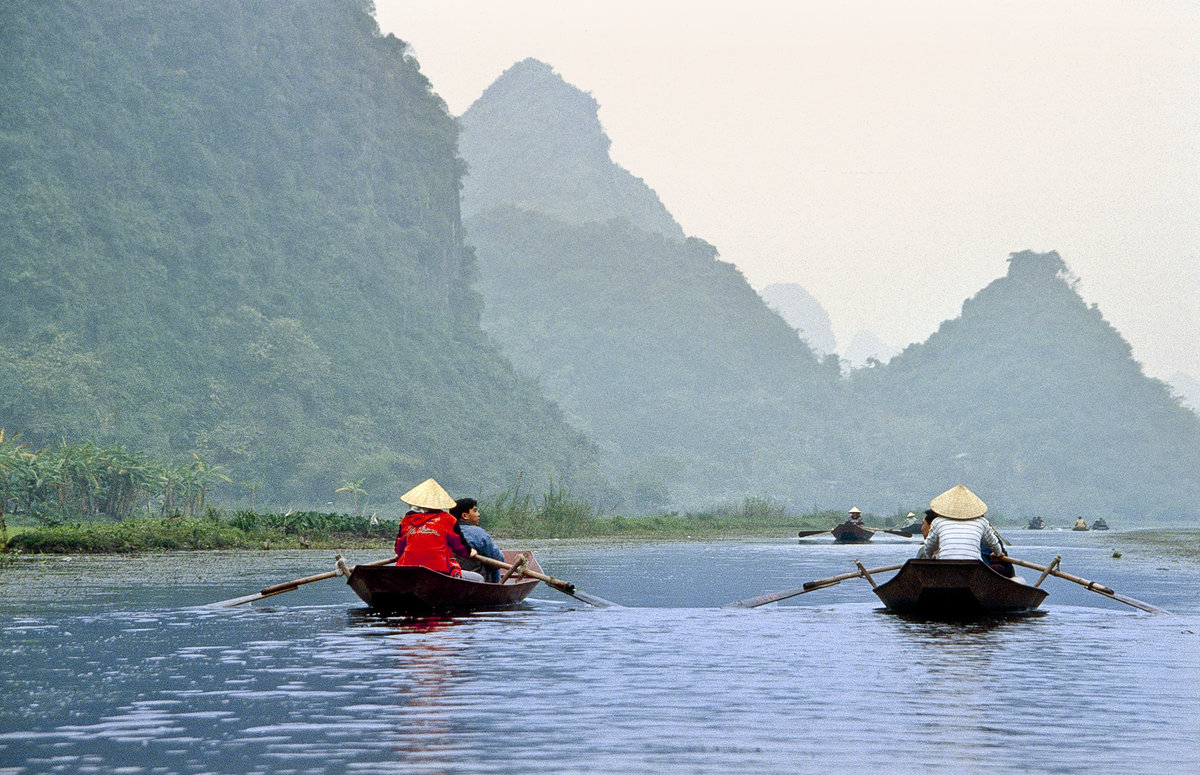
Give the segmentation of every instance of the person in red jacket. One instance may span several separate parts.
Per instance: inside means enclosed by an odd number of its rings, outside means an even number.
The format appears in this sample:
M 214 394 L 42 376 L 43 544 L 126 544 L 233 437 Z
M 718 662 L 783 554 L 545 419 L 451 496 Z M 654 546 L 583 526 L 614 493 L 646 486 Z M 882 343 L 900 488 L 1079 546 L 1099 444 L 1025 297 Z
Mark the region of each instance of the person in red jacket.
M 397 565 L 421 566 L 456 577 L 464 576 L 456 555 L 467 557 L 473 554 L 457 528 L 457 520 L 447 510 L 455 506 L 455 500 L 431 477 L 400 497 L 413 508 L 401 520 L 395 546 Z

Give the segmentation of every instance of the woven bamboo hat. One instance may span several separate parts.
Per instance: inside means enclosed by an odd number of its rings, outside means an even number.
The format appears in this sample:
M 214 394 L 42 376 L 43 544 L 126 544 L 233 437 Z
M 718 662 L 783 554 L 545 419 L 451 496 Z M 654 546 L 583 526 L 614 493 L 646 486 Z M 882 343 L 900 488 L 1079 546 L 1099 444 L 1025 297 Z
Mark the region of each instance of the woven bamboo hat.
M 933 499 L 930 503 L 930 509 L 939 516 L 959 520 L 968 520 L 983 516 L 987 511 L 987 505 L 977 496 L 963 485 L 957 485 Z
M 400 497 L 404 502 L 416 507 L 442 510 L 446 510 L 454 507 L 456 502 L 433 478 L 429 478 Z
M 855 514 L 861 514 L 860 510 L 856 507 L 852 507 L 849 511 L 848 513 Z

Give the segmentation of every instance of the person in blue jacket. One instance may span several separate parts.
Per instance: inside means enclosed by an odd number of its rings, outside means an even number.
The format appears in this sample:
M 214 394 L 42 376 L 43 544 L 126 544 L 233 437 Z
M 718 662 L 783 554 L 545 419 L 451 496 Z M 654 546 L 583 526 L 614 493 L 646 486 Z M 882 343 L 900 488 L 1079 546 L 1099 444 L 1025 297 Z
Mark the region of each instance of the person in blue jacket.
M 476 498 L 460 498 L 449 512 L 457 518 L 461 533 L 468 547 L 473 548 L 480 554 L 496 560 L 504 561 L 504 555 L 488 532 L 479 526 L 480 514 Z M 464 569 L 476 570 L 482 574 L 486 582 L 497 583 L 500 579 L 500 569 L 474 560 L 461 559 Z M 470 567 L 477 563 L 478 567 Z

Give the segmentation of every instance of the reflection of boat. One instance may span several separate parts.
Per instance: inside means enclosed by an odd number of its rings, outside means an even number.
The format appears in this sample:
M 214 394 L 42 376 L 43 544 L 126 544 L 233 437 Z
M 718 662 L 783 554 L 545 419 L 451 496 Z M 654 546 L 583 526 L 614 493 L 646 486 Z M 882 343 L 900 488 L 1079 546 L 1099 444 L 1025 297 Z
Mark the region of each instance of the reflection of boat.
M 1039 516 L 1034 516 L 1030 521 L 1026 529 L 1035 530 L 1039 530 L 1044 529 L 1044 523 L 1043 519 Z
M 868 529 L 860 523 L 848 520 L 830 530 L 836 543 L 864 543 L 870 541 L 875 531 Z
M 963 619 L 988 615 L 1028 612 L 1036 609 L 1048 595 L 1044 590 L 1006 578 L 978 560 L 943 560 L 909 559 L 892 579 L 876 587 L 874 591 L 888 609 L 895 612 L 939 619 Z
M 390 611 L 420 613 L 435 611 L 460 611 L 505 608 L 520 604 L 538 584 L 538 580 L 520 576 L 515 576 L 500 584 L 468 581 L 418 566 L 380 566 L 358 565 L 352 571 L 347 582 L 358 596 L 373 608 Z M 514 563 L 521 557 L 521 552 L 505 551 L 505 562 Z M 528 554 L 528 568 L 541 573 L 541 568 L 532 554 Z
M 1099 518 L 1094 521 L 1091 527 L 1092 530 L 1107 530 L 1110 529 L 1103 518 Z

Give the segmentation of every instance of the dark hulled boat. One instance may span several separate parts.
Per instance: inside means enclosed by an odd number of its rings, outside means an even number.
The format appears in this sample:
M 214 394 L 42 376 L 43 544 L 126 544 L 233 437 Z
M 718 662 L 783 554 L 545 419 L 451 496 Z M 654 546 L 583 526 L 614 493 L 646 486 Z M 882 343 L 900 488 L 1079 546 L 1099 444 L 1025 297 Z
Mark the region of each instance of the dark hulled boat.
M 1035 530 L 1039 530 L 1044 529 L 1044 523 L 1043 519 L 1039 516 L 1034 516 L 1030 521 L 1026 529 Z
M 396 613 L 420 613 L 500 609 L 520 605 L 538 584 L 538 580 L 517 575 L 500 584 L 475 582 L 461 579 L 422 567 L 389 565 L 379 566 L 359 565 L 354 568 L 347 581 L 356 594 L 371 607 Z M 504 551 L 505 561 L 511 564 L 519 559 L 521 552 Z M 528 556 L 528 569 L 541 573 L 541 569 L 531 552 Z
M 909 559 L 892 579 L 874 588 L 876 594 L 888 609 L 895 612 L 935 619 L 968 619 L 991 615 L 1025 613 L 1035 610 L 1048 595 L 1044 590 L 1006 578 L 982 562 L 975 560 L 943 560 Z
M 848 520 L 833 528 L 830 532 L 836 543 L 864 543 L 870 541 L 875 531 L 866 528 L 862 525 Z
M 1109 528 L 1107 524 L 1103 518 L 1099 518 L 1094 521 L 1091 527 L 1092 530 L 1100 530 L 1098 531 L 1108 530 Z

